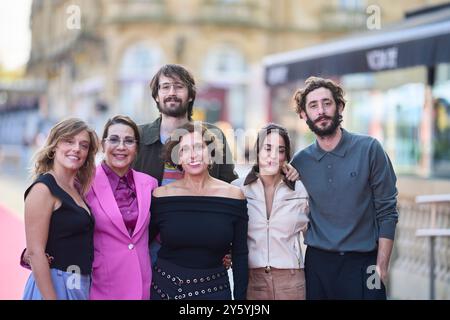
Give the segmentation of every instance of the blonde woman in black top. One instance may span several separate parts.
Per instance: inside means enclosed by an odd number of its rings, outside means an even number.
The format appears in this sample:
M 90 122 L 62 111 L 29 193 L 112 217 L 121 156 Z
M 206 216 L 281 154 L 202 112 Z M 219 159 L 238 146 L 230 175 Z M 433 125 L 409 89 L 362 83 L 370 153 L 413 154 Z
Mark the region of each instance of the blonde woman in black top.
M 60 122 L 52 128 L 45 144 L 36 155 L 34 172 L 35 180 L 25 193 L 25 225 L 27 249 L 25 257 L 31 267 L 32 272 L 27 282 L 23 298 L 27 300 L 43 299 L 47 300 L 62 299 L 88 299 L 93 253 L 93 239 L 94 221 L 86 204 L 82 198 L 89 188 L 94 173 L 96 152 L 98 143 L 96 133 L 81 120 L 72 118 Z

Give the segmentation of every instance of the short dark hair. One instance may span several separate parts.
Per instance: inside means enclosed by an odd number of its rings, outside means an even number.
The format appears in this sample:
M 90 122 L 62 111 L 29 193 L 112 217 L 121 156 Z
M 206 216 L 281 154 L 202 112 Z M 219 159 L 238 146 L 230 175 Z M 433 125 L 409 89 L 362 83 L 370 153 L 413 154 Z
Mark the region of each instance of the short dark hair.
M 197 132 L 201 132 L 202 140 L 211 151 L 210 157 L 213 161 L 216 157 L 221 160 L 223 147 L 221 141 L 209 130 L 200 122 L 189 122 L 175 130 L 167 140 L 164 145 L 162 153 L 162 157 L 164 161 L 170 165 L 175 167 L 182 172 L 182 167 L 179 163 L 178 159 L 172 159 L 172 153 L 174 148 L 178 146 L 182 138 L 187 134 Z M 209 145 L 214 144 L 211 146 Z
M 294 95 L 293 98 L 295 105 L 294 105 L 296 113 L 301 116 L 301 111 L 306 112 L 306 98 L 309 93 L 319 88 L 325 88 L 330 90 L 332 94 L 334 100 L 337 106 L 341 105 L 344 109 L 346 102 L 344 98 L 344 93 L 342 88 L 330 79 L 326 79 L 318 77 L 309 77 L 305 82 L 306 86 L 297 90 Z
M 188 104 L 188 118 L 191 122 L 193 113 L 193 105 L 195 100 L 196 94 L 196 90 L 195 81 L 193 76 L 190 71 L 185 68 L 184 66 L 176 64 L 167 64 L 162 66 L 153 77 L 150 83 L 150 87 L 153 99 L 156 100 L 158 94 L 159 86 L 159 80 L 161 75 L 171 78 L 178 77 L 183 84 L 188 88 L 188 98 L 192 100 Z
M 111 126 L 117 124 L 122 124 L 131 127 L 134 133 L 135 139 L 136 141 L 137 151 L 139 151 L 140 141 L 140 135 L 139 130 L 137 125 L 130 117 L 123 115 L 117 115 L 107 120 L 105 125 L 104 128 L 102 136 L 102 142 L 108 135 L 108 131 Z

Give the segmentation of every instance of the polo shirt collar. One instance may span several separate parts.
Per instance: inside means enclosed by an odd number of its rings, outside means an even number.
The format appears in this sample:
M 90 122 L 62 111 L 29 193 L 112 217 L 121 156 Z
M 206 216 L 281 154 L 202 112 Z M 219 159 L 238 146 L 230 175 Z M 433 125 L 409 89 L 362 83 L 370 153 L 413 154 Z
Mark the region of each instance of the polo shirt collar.
M 317 141 L 317 139 L 313 147 L 313 154 L 317 161 L 320 161 L 327 153 L 331 153 L 332 154 L 343 158 L 345 155 L 348 148 L 350 139 L 350 135 L 345 129 L 341 128 L 342 134 L 341 138 L 338 144 L 332 151 L 328 152 L 322 149 L 319 145 Z

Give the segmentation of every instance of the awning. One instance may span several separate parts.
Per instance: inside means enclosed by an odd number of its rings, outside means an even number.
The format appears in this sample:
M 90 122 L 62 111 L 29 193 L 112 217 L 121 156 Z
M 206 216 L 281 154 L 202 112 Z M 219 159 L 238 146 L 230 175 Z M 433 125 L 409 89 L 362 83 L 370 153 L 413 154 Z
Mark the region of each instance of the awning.
M 411 67 L 420 65 L 431 66 L 441 63 L 450 62 L 450 8 L 417 17 L 410 18 L 399 24 L 376 31 L 372 31 L 295 51 L 268 56 L 264 61 L 265 71 L 265 81 L 268 86 L 275 86 L 294 81 L 305 79 L 312 75 L 325 77 L 356 73 L 374 72 Z

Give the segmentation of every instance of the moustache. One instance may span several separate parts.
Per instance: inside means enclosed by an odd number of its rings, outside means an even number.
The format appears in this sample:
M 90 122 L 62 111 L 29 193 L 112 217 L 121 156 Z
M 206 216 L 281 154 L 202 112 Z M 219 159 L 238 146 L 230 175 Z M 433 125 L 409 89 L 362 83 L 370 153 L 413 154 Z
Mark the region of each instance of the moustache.
M 169 101 L 177 102 L 181 102 L 181 99 L 180 99 L 176 97 L 166 97 L 168 98 L 164 99 L 164 102 L 171 102 Z
M 328 116 L 322 116 L 320 117 L 313 122 L 317 123 L 323 120 L 332 120 L 332 118 Z

